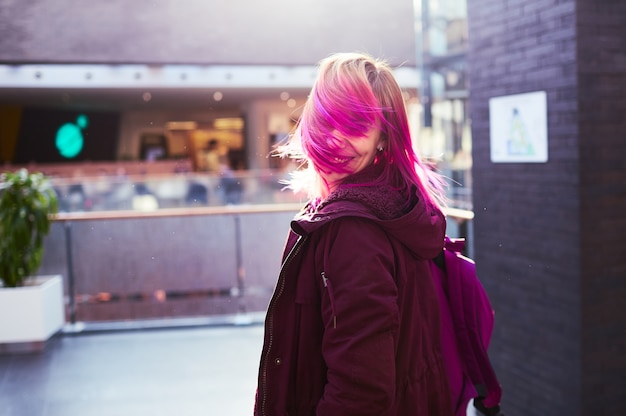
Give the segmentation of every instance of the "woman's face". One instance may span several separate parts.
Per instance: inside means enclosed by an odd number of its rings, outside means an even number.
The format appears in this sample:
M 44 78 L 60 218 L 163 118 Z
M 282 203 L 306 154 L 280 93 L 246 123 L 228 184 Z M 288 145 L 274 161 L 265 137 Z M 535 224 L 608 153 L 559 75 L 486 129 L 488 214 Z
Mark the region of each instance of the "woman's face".
M 334 132 L 340 140 L 340 146 L 334 160 L 348 171 L 344 172 L 321 171 L 320 173 L 326 182 L 330 191 L 334 190 L 345 177 L 358 172 L 371 165 L 374 160 L 379 148 L 383 145 L 380 139 L 380 128 L 374 127 L 368 132 L 366 136 L 354 138 L 348 137 L 343 137 L 336 131 Z

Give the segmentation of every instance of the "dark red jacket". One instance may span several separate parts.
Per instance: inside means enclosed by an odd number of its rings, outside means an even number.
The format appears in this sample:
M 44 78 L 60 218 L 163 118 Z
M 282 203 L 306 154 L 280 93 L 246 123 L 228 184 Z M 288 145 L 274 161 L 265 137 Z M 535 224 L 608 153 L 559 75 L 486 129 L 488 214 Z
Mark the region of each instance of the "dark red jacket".
M 450 393 L 441 354 L 440 310 L 427 259 L 433 259 L 442 249 L 445 231 L 445 219 L 439 211 L 431 211 L 417 198 L 410 210 L 399 208 L 397 198 L 390 197 L 392 191 L 383 187 L 350 187 L 342 190 L 314 213 L 301 213 L 292 223 L 277 284 L 267 312 L 255 410 L 255 416 L 339 416 L 343 415 L 376 416 L 452 416 Z

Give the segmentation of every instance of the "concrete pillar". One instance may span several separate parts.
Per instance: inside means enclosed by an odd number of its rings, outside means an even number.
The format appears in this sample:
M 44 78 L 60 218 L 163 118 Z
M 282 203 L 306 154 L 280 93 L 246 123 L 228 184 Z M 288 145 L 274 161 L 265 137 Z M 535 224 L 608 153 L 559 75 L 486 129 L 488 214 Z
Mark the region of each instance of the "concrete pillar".
M 626 2 L 603 0 L 468 0 L 470 105 L 473 141 L 475 255 L 478 269 L 496 311 L 496 327 L 489 351 L 504 389 L 503 410 L 507 416 L 535 414 L 556 415 L 626 415 L 626 213 L 626 17 Z M 495 144 L 508 140 L 501 124 L 512 122 L 498 115 L 503 101 L 491 99 L 532 92 L 545 92 L 547 108 L 547 160 L 499 162 L 492 159 L 492 134 Z M 523 97 L 509 97 L 535 119 L 542 108 L 523 102 Z M 541 129 L 527 119 L 529 136 Z M 509 159 L 515 159 L 514 151 L 509 147 Z
M 267 117 L 262 102 L 256 101 L 251 101 L 243 108 L 245 121 L 246 158 L 248 162 L 248 168 L 253 170 L 256 169 L 264 169 L 268 167 L 267 159 L 269 152 L 269 135 L 267 129 Z

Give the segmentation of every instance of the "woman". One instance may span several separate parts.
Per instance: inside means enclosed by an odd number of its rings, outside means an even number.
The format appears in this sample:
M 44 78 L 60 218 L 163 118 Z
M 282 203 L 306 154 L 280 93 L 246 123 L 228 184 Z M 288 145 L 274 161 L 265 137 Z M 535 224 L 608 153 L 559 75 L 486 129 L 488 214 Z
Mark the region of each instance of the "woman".
M 443 181 L 420 161 L 413 150 L 402 94 L 389 66 L 364 54 L 335 54 L 321 61 L 318 76 L 294 133 L 279 153 L 303 160 L 306 166 L 291 179 L 289 185 L 294 191 L 307 191 L 311 200 L 292 222 L 276 287 L 267 311 L 255 409 L 256 416 L 333 415 L 385 416 L 451 415 L 450 394 L 441 355 L 439 307 L 428 264 L 442 249 L 446 224 L 439 205 L 443 204 Z

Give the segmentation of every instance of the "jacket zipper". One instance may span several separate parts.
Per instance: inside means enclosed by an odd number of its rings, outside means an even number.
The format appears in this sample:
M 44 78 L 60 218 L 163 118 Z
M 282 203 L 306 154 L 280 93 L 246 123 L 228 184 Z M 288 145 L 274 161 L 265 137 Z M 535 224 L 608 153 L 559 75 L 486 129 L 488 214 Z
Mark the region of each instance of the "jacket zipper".
M 267 315 L 269 338 L 268 345 L 266 353 L 264 357 L 262 369 L 262 381 L 263 395 L 261 403 L 261 411 L 262 415 L 266 415 L 267 385 L 267 367 L 268 365 L 270 352 L 273 344 L 273 331 L 274 319 L 273 307 L 277 300 L 282 294 L 284 290 L 285 284 L 284 272 L 287 266 L 298 254 L 307 236 L 299 236 L 296 242 L 281 266 L 279 277 L 279 285 L 268 307 L 268 317 Z
M 335 310 L 334 299 L 333 293 L 331 288 L 329 279 L 326 276 L 324 271 L 322 271 L 321 274 L 324 286 L 327 290 L 329 297 L 331 307 L 331 311 L 333 316 L 333 327 L 336 328 L 337 319 Z

